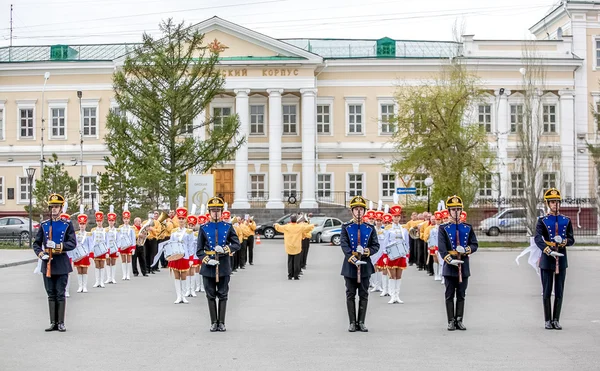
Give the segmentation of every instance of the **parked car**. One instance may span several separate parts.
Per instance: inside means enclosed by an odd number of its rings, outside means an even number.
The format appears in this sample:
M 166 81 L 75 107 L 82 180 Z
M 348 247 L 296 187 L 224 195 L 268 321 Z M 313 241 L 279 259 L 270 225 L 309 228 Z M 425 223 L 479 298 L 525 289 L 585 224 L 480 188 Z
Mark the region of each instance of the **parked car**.
M 327 243 L 331 243 L 337 246 L 341 245 L 340 244 L 340 241 L 341 227 L 337 227 L 335 228 L 331 228 L 321 233 L 321 241 Z
M 526 212 L 525 208 L 508 208 L 499 212 L 493 216 L 480 221 L 479 230 L 485 233 L 489 236 L 497 236 L 501 233 L 524 233 L 527 231 L 526 222 Z M 544 209 L 538 209 L 538 217 L 545 215 Z
M 340 228 L 343 223 L 340 219 L 331 217 L 314 216 L 314 217 L 310 219 L 311 224 L 315 224 L 315 227 L 312 233 L 311 242 L 322 243 L 322 234 L 328 230 L 336 228 Z
M 291 214 L 287 214 L 280 218 L 275 221 L 263 223 L 257 225 L 255 232 L 256 233 L 263 236 L 268 239 L 272 239 L 277 235 L 282 235 L 274 229 L 274 224 L 279 224 L 283 225 L 289 223 Z
M 29 218 L 19 217 L 14 217 L 4 217 L 0 218 L 0 237 L 4 238 L 9 237 L 17 238 L 19 237 L 24 240 L 29 238 Z M 40 226 L 39 222 L 33 221 L 32 222 L 33 237 L 35 237 Z
M 311 237 L 311 241 L 320 241 L 320 235 L 324 230 L 338 226 L 341 226 L 342 222 L 340 219 L 326 216 L 321 214 L 317 214 L 310 218 L 310 222 L 317 225 L 316 226 Z M 283 225 L 289 223 L 291 214 L 287 214 L 277 220 L 272 222 L 262 223 L 256 227 L 256 232 L 268 239 L 272 239 L 277 235 L 282 235 L 274 229 L 274 224 L 278 224 Z

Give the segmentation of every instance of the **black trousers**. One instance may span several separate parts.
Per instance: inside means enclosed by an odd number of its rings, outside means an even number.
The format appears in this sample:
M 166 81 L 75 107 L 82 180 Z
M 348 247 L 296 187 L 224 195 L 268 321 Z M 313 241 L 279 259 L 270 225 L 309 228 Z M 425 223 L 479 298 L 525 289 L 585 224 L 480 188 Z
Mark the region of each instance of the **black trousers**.
M 157 240 L 155 239 L 147 239 L 145 245 L 146 264 L 147 272 L 149 272 L 152 270 L 156 270 L 158 263 L 153 267 L 151 267 L 151 265 L 158 250 Z
M 464 317 L 464 305 L 467 287 L 468 287 L 468 277 L 463 277 L 462 282 L 463 283 L 459 283 L 459 277 L 444 276 L 445 288 L 445 298 L 448 317 L 448 320 L 454 319 L 450 317 Z M 454 299 L 456 296 L 456 310 L 454 310 Z M 452 316 L 451 314 L 455 314 Z
M 416 253 L 416 261 L 417 267 L 422 270 L 425 266 L 425 245 L 423 240 L 419 239 L 416 240 L 416 249 L 415 247 Z
M 138 262 L 139 260 L 140 270 L 142 274 L 147 274 L 147 265 L 146 260 L 145 247 L 143 246 L 136 246 L 135 254 L 132 255 L 132 269 L 134 274 L 139 274 L 138 267 Z
M 412 265 L 415 263 L 416 259 L 416 240 L 412 238 L 409 237 L 409 264 Z
M 292 255 L 288 255 L 288 278 L 299 278 L 301 259 L 301 252 L 300 254 Z
M 302 241 L 302 251 L 301 256 L 302 254 L 301 261 L 301 269 L 305 269 L 306 268 L 307 260 L 308 253 L 310 245 L 310 239 L 308 238 L 304 238 Z
M 347 300 L 355 300 L 357 292 L 360 299 L 364 300 L 368 300 L 368 293 L 370 277 L 361 277 L 361 281 L 362 282 L 358 283 L 356 278 L 344 277 L 345 281 L 346 291 L 346 296 Z
M 208 300 L 214 300 L 218 298 L 220 301 L 228 299 L 230 276 L 220 276 L 218 284 L 215 277 L 202 276 L 206 296 Z
M 543 290 L 543 299 L 550 299 L 553 291 L 553 287 L 554 285 L 555 301 L 563 298 L 564 289 L 564 285 L 566 277 L 566 269 L 559 270 L 559 274 L 555 274 L 554 268 L 551 270 L 541 269 L 541 278 Z
M 241 243 L 241 247 L 239 251 L 238 250 L 239 256 L 239 263 L 240 267 L 244 267 L 246 265 L 247 259 L 247 240 L 243 240 Z
M 164 251 L 163 251 L 159 259 L 160 264 L 162 268 L 167 268 L 168 264 L 168 263 L 164 255 Z M 159 239 L 161 240 L 157 240 L 157 250 L 156 250 L 158 253 L 158 244 L 159 244 L 168 240 L 166 239 Z M 158 268 L 158 264 L 157 264 L 155 268 Z
M 247 242 L 247 247 L 248 255 L 247 253 L 248 262 L 251 264 L 253 264 L 253 258 L 254 240 L 254 235 L 252 235 L 248 237 Z
M 43 277 L 45 290 L 46 290 L 49 300 L 58 301 L 65 301 L 65 291 L 68 279 L 68 274 L 58 275 L 51 275 L 51 277 L 46 277 L 44 273 Z

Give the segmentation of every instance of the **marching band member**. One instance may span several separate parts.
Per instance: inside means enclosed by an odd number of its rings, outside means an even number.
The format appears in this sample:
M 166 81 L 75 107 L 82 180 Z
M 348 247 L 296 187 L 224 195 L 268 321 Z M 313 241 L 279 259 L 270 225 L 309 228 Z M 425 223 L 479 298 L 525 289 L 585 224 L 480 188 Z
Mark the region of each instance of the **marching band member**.
M 77 218 L 79 226 L 79 230 L 76 234 L 77 244 L 83 248 L 87 254 L 86 256 L 79 260 L 74 262 L 74 266 L 76 267 L 78 275 L 78 293 L 87 293 L 87 273 L 91 262 L 90 253 L 92 253 L 93 245 L 92 233 L 86 231 L 88 217 L 84 212 L 84 205 L 80 205 L 80 212 Z
M 198 234 L 196 227 L 199 218 L 193 215 L 188 215 L 187 220 L 187 226 L 188 230 L 192 235 L 190 241 L 192 247 L 189 254 L 190 263 L 190 267 L 188 273 L 188 280 L 190 280 L 189 287 L 189 296 L 196 297 L 196 292 L 205 291 L 201 285 L 201 278 L 199 274 L 200 265 L 200 261 L 196 255 L 196 251 Z M 195 205 L 193 205 L 193 211 L 195 214 Z M 203 219 L 204 217 L 201 215 Z
M 132 256 L 135 252 L 136 244 L 136 232 L 135 227 L 129 225 L 131 216 L 131 214 L 128 208 L 127 202 L 122 213 L 123 224 L 119 227 L 117 236 L 119 243 L 119 251 L 120 249 L 122 271 L 123 275 L 122 280 L 130 280 L 130 276 L 132 265 Z
M 106 245 L 109 249 L 109 255 L 106 260 L 107 266 L 108 264 L 107 278 L 104 283 L 115 284 L 117 283 L 115 279 L 116 261 L 117 257 L 119 257 L 119 251 L 117 243 L 117 235 L 118 231 L 115 225 L 117 217 L 116 213 L 114 213 L 114 206 L 110 204 L 110 210 L 107 216 L 109 226 L 105 230 Z
M 185 290 L 182 295 L 184 297 L 196 297 L 195 284 L 195 277 L 194 279 L 195 272 L 193 267 L 195 252 L 197 244 L 197 237 L 195 236 L 194 227 L 197 221 L 196 217 L 193 215 L 196 211 L 196 206 L 194 203 L 190 215 L 183 216 L 182 208 L 181 207 L 176 210 L 176 215 L 174 221 L 173 220 L 174 225 L 184 228 L 187 235 L 187 242 L 186 247 L 187 251 L 188 267 L 186 274 Z M 181 201 L 183 201 L 183 197 L 181 197 Z
M 407 266 L 407 260 L 406 256 L 409 251 L 409 247 L 408 243 L 409 239 L 408 232 L 400 223 L 402 207 L 396 204 L 389 209 L 392 216 L 392 224 L 387 229 L 387 234 L 386 249 L 388 252 L 386 267 L 389 273 L 389 292 L 391 297 L 388 304 L 400 303 L 404 303 L 399 297 L 401 285 L 402 272 Z M 395 260 L 390 254 L 393 245 L 396 250 L 398 256 Z
M 393 218 L 389 212 L 389 206 L 385 205 L 385 211 L 383 217 L 383 221 L 382 226 L 383 230 L 381 233 L 378 229 L 378 239 L 380 244 L 380 248 L 377 254 L 379 257 L 376 263 L 376 267 L 382 274 L 382 291 L 380 297 L 390 296 L 391 289 L 390 284 L 389 269 L 388 271 L 387 264 L 389 259 L 386 253 L 387 241 L 387 232 L 388 226 L 391 226 Z
M 247 241 L 247 245 L 248 255 L 247 253 L 248 261 L 249 265 L 253 265 L 253 261 L 254 255 L 253 253 L 254 249 L 255 231 L 257 226 L 254 220 L 253 221 L 253 216 L 250 216 L 249 220 L 248 221 L 249 235 Z
M 448 331 L 461 330 L 467 330 L 463 323 L 465 299 L 470 274 L 469 257 L 472 253 L 476 252 L 478 248 L 478 242 L 472 226 L 466 223 L 458 223 L 463 206 L 462 198 L 455 195 L 448 198 L 446 204 L 452 222 L 444 224 L 439 228 L 438 239 L 438 249 L 445 262 L 443 273 L 446 288 L 445 295 L 448 324 Z M 456 308 L 453 300 L 456 295 Z
M 140 270 L 144 277 L 148 277 L 147 268 L 145 248 L 144 244 L 140 245 L 138 243 L 139 234 L 142 227 L 142 222 L 141 218 L 137 217 L 134 220 L 133 228 L 135 233 L 135 242 L 136 246 L 132 253 L 132 269 L 134 276 L 138 277 Z M 138 260 L 139 262 L 139 271 L 138 268 Z
M 159 217 L 159 213 L 157 210 L 148 215 L 148 220 L 144 224 L 147 235 L 144 248 L 146 253 L 147 273 L 154 274 L 159 271 L 158 267 L 158 263 L 154 264 L 153 262 L 158 252 L 158 241 L 157 239 L 161 232 L 162 228 L 161 223 L 157 220 Z
M 345 257 L 343 263 L 341 273 L 345 280 L 347 308 L 350 324 L 348 330 L 350 332 L 356 332 L 357 329 L 362 332 L 368 332 L 368 328 L 364 324 L 367 312 L 369 279 L 374 272 L 374 268 L 369 257 L 372 254 L 376 254 L 379 249 L 379 242 L 373 226 L 369 224 L 362 223 L 362 219 L 366 210 L 366 204 L 365 199 L 361 196 L 356 196 L 351 199 L 350 204 L 353 220 L 342 225 L 340 237 L 340 245 Z M 357 317 L 355 299 L 357 291 L 359 296 L 358 311 Z
M 410 267 L 415 263 L 417 255 L 416 251 L 417 247 L 417 239 L 413 238 L 409 233 L 409 255 L 408 253 L 409 259 L 408 258 Z M 411 215 L 411 219 L 407 223 L 402 226 L 409 231 L 414 227 L 416 227 L 420 222 L 418 219 L 418 213 L 414 211 Z M 398 202 L 393 202 L 396 203 Z
M 385 241 L 388 237 L 383 225 L 383 221 L 384 211 L 380 211 L 381 205 L 381 201 L 379 201 L 378 209 L 375 213 L 375 228 L 380 246 L 379 251 L 375 254 L 371 255 L 371 261 L 375 267 L 375 274 L 372 276 L 373 288 L 369 291 L 374 292 L 385 292 L 387 295 L 388 281 L 387 272 L 383 270 L 383 268 L 377 266 L 377 263 L 384 253 L 385 251 Z
M 434 281 L 438 281 L 441 280 L 440 273 L 440 269 L 438 258 L 438 244 L 439 224 L 442 219 L 442 215 L 441 211 L 436 211 L 431 218 L 431 225 L 427 227 L 425 233 L 425 237 L 427 242 L 428 248 L 428 261 L 431 259 L 433 263 L 432 265 L 434 276 Z
M 194 251 L 193 259 L 193 267 L 195 275 L 194 276 L 196 280 L 195 289 L 196 292 L 204 292 L 204 285 L 202 277 L 200 274 L 201 261 L 196 254 L 196 251 Z M 197 242 L 199 231 L 202 226 L 208 222 L 208 218 L 204 214 L 205 207 L 201 204 L 201 212 L 197 219 L 198 224 L 198 228 L 195 228 L 194 236 L 196 245 L 197 247 Z
M 99 287 L 104 288 L 104 278 L 106 274 L 105 265 L 107 252 L 106 249 L 106 235 L 105 230 L 103 227 L 103 222 L 104 216 L 103 212 L 99 210 L 98 204 L 96 202 L 95 207 L 96 213 L 95 211 L 96 226 L 91 231 L 92 235 L 93 251 L 92 256 L 94 260 L 95 268 L 95 275 L 96 281 L 93 287 L 95 288 Z
M 62 212 L 60 215 L 60 219 L 65 222 L 67 223 L 71 223 L 70 216 L 67 212 L 68 204 L 69 203 L 65 200 L 64 204 L 62 208 Z M 70 274 L 68 274 L 67 280 L 67 284 L 65 290 L 65 297 L 70 297 L 69 289 L 70 287 Z M 66 253 L 69 258 L 70 263 L 72 266 L 73 262 L 72 255 L 71 256 L 72 251 Z
M 240 243 L 230 223 L 220 221 L 224 203 L 219 197 L 212 197 L 208 203 L 208 210 L 211 217 L 210 221 L 202 226 L 199 232 L 197 250 L 197 256 L 202 262 L 200 273 L 203 278 L 211 322 L 210 332 L 226 331 L 225 323 L 226 307 L 228 296 L 231 268 L 229 254 L 240 249 Z M 216 299 L 219 298 L 218 309 Z
M 189 303 L 183 294 L 187 291 L 187 272 L 190 268 L 189 253 L 190 240 L 192 236 L 189 234 L 187 229 L 181 222 L 181 226 L 171 229 L 169 242 L 162 242 L 168 244 L 175 244 L 183 247 L 183 254 L 181 258 L 174 260 L 168 261 L 168 268 L 173 272 L 175 288 L 177 297 L 174 304 L 185 303 L 185 304 Z M 183 205 L 183 197 L 180 195 L 179 202 L 179 207 L 176 209 L 176 213 L 179 218 L 183 220 L 187 219 L 187 209 Z M 165 251 L 165 257 L 168 258 L 167 253 Z
M 565 281 L 568 264 L 566 247 L 571 246 L 575 243 L 572 224 L 569 218 L 560 214 L 561 195 L 559 189 L 551 188 L 544 193 L 544 199 L 549 211 L 547 215 L 538 219 L 536 229 L 535 242 L 537 246 L 543 253 L 539 262 L 543 292 L 543 302 L 545 322 L 545 329 L 563 330 L 559 322 L 561 313 Z M 551 307 L 551 298 L 553 286 L 555 295 L 553 311 Z
M 66 303 L 65 292 L 68 276 L 72 269 L 68 256 L 64 253 L 75 249 L 77 242 L 72 223 L 61 220 L 59 214 L 64 202 L 63 196 L 53 193 L 48 200 L 48 205 L 51 216 L 49 220 L 42 222 L 34 241 L 32 247 L 37 256 L 42 260 L 41 270 L 48 299 L 49 314 L 51 325 L 45 331 L 67 331 L 64 323 Z
M 443 277 L 442 273 L 444 269 L 445 262 L 439 252 L 439 246 L 438 248 L 437 257 L 440 265 L 439 270 L 439 274 L 441 279 L 440 282 L 443 285 L 445 285 L 444 275 Z M 449 212 L 447 209 L 443 209 L 441 212 L 442 219 L 440 225 L 440 227 L 450 221 Z M 439 228 L 438 230 L 438 247 L 439 245 Z M 444 205 L 445 207 L 445 202 Z

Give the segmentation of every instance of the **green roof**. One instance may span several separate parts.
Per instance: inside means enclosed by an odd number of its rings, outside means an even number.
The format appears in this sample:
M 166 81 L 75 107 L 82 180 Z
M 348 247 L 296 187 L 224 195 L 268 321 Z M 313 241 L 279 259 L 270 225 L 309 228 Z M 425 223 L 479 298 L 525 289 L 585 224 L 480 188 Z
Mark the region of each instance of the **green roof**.
M 0 63 L 13 62 L 63 61 L 112 61 L 132 51 L 134 47 L 140 44 L 94 44 L 90 45 L 56 45 L 0 47 Z

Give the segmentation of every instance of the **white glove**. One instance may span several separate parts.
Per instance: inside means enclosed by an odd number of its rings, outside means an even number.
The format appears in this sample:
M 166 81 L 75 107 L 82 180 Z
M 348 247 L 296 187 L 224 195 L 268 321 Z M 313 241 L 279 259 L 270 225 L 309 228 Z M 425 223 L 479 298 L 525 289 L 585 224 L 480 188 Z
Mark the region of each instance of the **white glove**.
M 49 259 L 49 255 L 47 254 L 43 254 L 41 258 L 43 260 L 47 260 Z
M 224 253 L 224 250 L 222 246 L 216 246 L 215 248 L 215 252 L 220 253 Z
M 56 245 L 53 241 L 49 240 L 46 243 L 46 247 L 49 249 L 54 249 Z
M 354 264 L 357 266 L 367 264 L 367 262 L 360 260 L 356 261 Z
M 362 246 L 358 245 L 356 249 L 356 252 L 362 255 L 363 253 L 364 255 L 364 248 Z
M 461 246 L 457 246 L 456 251 L 459 253 L 464 254 L 466 252 L 465 248 Z
M 558 235 L 554 237 L 554 241 L 559 244 L 561 244 L 563 241 L 562 237 Z
M 214 266 L 219 264 L 219 261 L 215 259 L 210 259 L 207 264 L 211 266 Z
M 551 253 L 550 251 L 550 256 L 559 257 L 564 257 L 564 254 L 558 252 L 552 251 Z
M 458 266 L 460 264 L 465 263 L 462 260 L 452 259 L 449 264 L 456 266 Z

